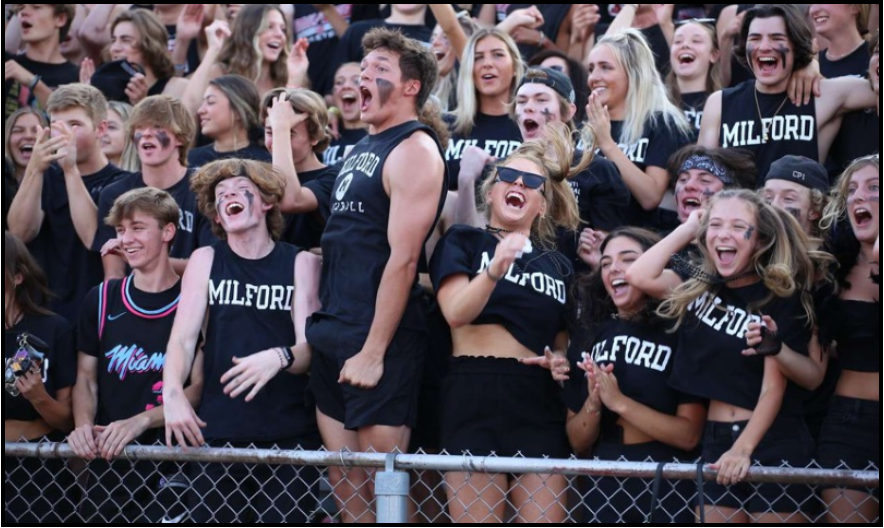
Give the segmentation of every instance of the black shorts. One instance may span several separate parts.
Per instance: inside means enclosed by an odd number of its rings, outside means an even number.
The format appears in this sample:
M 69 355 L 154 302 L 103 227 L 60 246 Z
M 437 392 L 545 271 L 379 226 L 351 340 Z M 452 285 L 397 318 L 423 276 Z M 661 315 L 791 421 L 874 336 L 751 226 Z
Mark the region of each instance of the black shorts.
M 443 406 L 443 387 L 449 368 L 452 351 L 451 330 L 437 305 L 433 304 L 427 315 L 428 343 L 427 355 L 424 362 L 423 377 L 419 393 L 417 422 L 412 432 L 409 453 L 416 453 L 420 451 L 427 453 L 439 452 L 441 439 L 441 421 Z
M 859 471 L 880 471 L 882 455 L 881 446 L 881 410 L 879 402 L 859 400 L 836 396 L 831 401 L 830 408 L 821 433 L 817 459 L 821 466 L 826 469 L 839 469 Z M 859 491 L 870 491 L 856 488 Z
M 414 428 L 417 420 L 418 398 L 422 377 L 422 367 L 428 344 L 426 333 L 403 330 L 399 330 L 384 357 L 384 373 L 378 386 L 369 390 L 359 389 L 350 385 L 338 383 L 345 362 L 360 352 L 365 343 L 342 340 L 336 350 L 325 350 L 314 348 L 309 387 L 318 409 L 322 414 L 343 424 L 347 430 L 358 430 L 365 427 L 380 426 Z
M 689 525 L 695 522 L 695 505 L 693 500 L 696 490 L 696 483 L 685 480 L 672 481 L 664 479 L 660 484 L 657 504 L 653 503 L 654 479 L 612 478 L 591 479 L 585 494 L 584 504 L 587 510 L 589 523 L 614 524 L 676 524 Z M 603 461 L 670 463 L 691 463 L 696 459 L 677 449 L 657 442 L 625 446 L 620 443 L 602 443 L 596 447 L 593 457 Z
M 223 464 L 191 464 L 190 522 L 197 524 L 308 524 L 316 510 L 319 491 L 320 472 L 317 468 L 310 466 Z M 268 449 L 316 451 L 322 446 L 318 435 L 309 435 L 299 438 L 272 443 L 248 444 L 236 444 L 216 443 L 209 447 L 222 447 Z
M 513 457 L 566 459 L 571 454 L 566 433 L 566 409 L 562 400 L 559 387 L 552 379 L 550 372 L 540 367 L 525 366 L 513 359 L 478 358 L 462 357 L 453 359 L 445 388 L 442 428 L 442 448 L 452 455 L 460 455 Z
M 706 481 L 704 485 L 705 504 L 744 511 L 751 514 L 761 514 L 776 513 L 786 515 L 805 511 L 814 505 L 812 488 L 805 485 L 752 484 L 742 483 L 728 487 L 721 486 L 713 481 Z M 778 468 L 785 466 L 803 469 L 811 467 L 815 448 L 809 431 L 802 418 L 781 418 L 774 423 L 752 455 L 755 465 Z M 727 423 L 707 422 L 704 440 L 703 461 L 707 464 L 714 464 L 733 447 L 749 422 Z

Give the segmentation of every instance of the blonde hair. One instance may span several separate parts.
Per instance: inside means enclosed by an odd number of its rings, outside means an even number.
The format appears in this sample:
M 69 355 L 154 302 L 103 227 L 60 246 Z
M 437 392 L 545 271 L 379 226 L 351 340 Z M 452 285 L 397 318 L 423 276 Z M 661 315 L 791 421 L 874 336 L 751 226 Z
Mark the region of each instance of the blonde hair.
M 751 267 L 759 276 L 770 294 L 758 304 L 748 307 L 751 312 L 761 310 L 777 298 L 789 298 L 800 294 L 808 324 L 812 325 L 815 319 L 812 292 L 817 281 L 833 260 L 829 254 L 812 249 L 810 240 L 794 217 L 788 213 L 765 203 L 756 193 L 746 190 L 726 190 L 713 197 L 709 206 L 710 211 L 719 201 L 737 199 L 749 205 L 755 213 L 758 238 L 757 246 L 751 261 Z M 668 299 L 663 302 L 658 310 L 658 315 L 665 318 L 676 320 L 675 331 L 683 324 L 692 305 L 708 293 L 716 293 L 721 287 L 696 279 L 690 279 L 674 290 Z M 718 272 L 709 253 L 706 243 L 710 220 L 708 213 L 704 218 L 697 236 L 702 259 L 698 266 L 709 276 L 718 276 Z M 707 302 L 714 303 L 714 295 Z
M 525 73 L 525 66 L 516 43 L 509 35 L 495 28 L 486 28 L 478 31 L 471 37 L 463 56 L 458 78 L 457 94 L 459 103 L 458 107 L 453 113 L 455 120 L 453 127 L 455 133 L 464 136 L 470 136 L 475 125 L 475 119 L 480 109 L 474 77 L 475 61 L 476 50 L 480 42 L 488 38 L 496 38 L 505 44 L 513 62 L 514 76 L 512 80 L 507 103 L 511 103 L 518 88 L 518 82 Z
M 108 103 L 104 95 L 97 89 L 89 85 L 76 83 L 61 86 L 52 93 L 47 103 L 47 113 L 51 115 L 53 113 L 78 108 L 83 109 L 88 115 L 94 126 L 98 126 L 107 119 Z
M 137 154 L 136 147 L 127 133 L 126 135 L 124 147 L 120 160 L 120 164 L 119 168 L 129 172 L 139 172 L 141 168 L 141 164 Z M 124 132 L 132 114 L 133 108 L 130 104 L 117 101 L 109 101 L 109 111 L 113 111 L 119 115 L 123 123 Z
M 175 66 L 169 54 L 169 34 L 165 27 L 156 14 L 150 11 L 142 9 L 122 11 L 111 24 L 111 34 L 120 23 L 128 22 L 132 24 L 138 32 L 140 36 L 137 46 L 144 59 L 144 66 L 152 71 L 156 78 L 161 80 L 170 78 L 175 75 Z
M 4 142 L 4 156 L 12 166 L 15 166 L 11 152 L 11 141 L 12 131 L 19 119 L 25 115 L 34 115 L 38 120 L 40 128 L 46 128 L 48 124 L 44 115 L 33 107 L 26 106 L 19 109 L 10 116 L 5 122 L 4 133 L 5 131 Z
M 690 137 L 691 127 L 682 111 L 670 101 L 667 89 L 657 70 L 654 55 L 646 39 L 638 30 L 627 29 L 614 35 L 605 35 L 595 46 L 608 46 L 614 54 L 626 73 L 629 85 L 626 101 L 626 113 L 620 138 L 615 138 L 620 144 L 633 144 L 640 140 L 647 125 L 657 126 L 661 119 L 669 130 Z
M 548 179 L 545 183 L 543 192 L 547 207 L 545 216 L 536 218 L 532 227 L 532 235 L 539 239 L 543 245 L 550 248 L 554 247 L 558 228 L 576 230 L 581 222 L 575 195 L 568 180 L 588 168 L 593 158 L 591 151 L 584 152 L 579 162 L 574 166 L 575 150 L 567 126 L 547 126 L 543 139 L 532 140 L 524 143 L 499 166 L 505 167 L 517 160 L 525 160 L 537 165 Z M 490 219 L 492 204 L 489 199 L 492 189 L 497 182 L 498 177 L 496 167 L 483 184 L 481 189 L 484 200 L 482 210 L 486 217 Z
M 272 238 L 279 241 L 285 228 L 285 221 L 279 206 L 284 196 L 286 187 L 284 178 L 278 170 L 269 164 L 250 160 L 228 159 L 213 162 L 202 167 L 191 179 L 191 188 L 197 196 L 199 211 L 211 222 L 213 232 L 220 240 L 227 240 L 227 234 L 221 225 L 214 221 L 218 214 L 216 203 L 215 189 L 219 183 L 225 180 L 243 177 L 249 179 L 257 188 L 264 202 L 272 206 L 267 215 L 267 226 Z
M 196 133 L 196 128 L 193 117 L 180 100 L 166 95 L 150 96 L 140 102 L 133 110 L 126 129 L 129 140 L 134 142 L 134 133 L 136 129 L 154 127 L 169 130 L 181 144 L 179 148 L 179 163 L 183 166 L 187 167 L 187 156 Z
M 161 229 L 170 224 L 174 225 L 177 233 L 181 215 L 180 208 L 170 194 L 164 191 L 150 187 L 146 187 L 127 192 L 116 199 L 108 215 L 104 220 L 105 224 L 110 227 L 117 227 L 125 220 L 132 220 L 135 213 L 139 212 L 156 220 Z
M 880 164 L 879 155 L 877 154 L 871 156 L 860 158 L 854 161 L 844 172 L 831 192 L 830 201 L 823 213 L 823 217 L 820 222 L 820 226 L 823 231 L 828 232 L 840 222 L 847 218 L 847 203 L 849 195 L 849 188 L 852 180 L 855 175 L 862 170 L 868 167 L 874 168 L 876 172 L 880 174 Z
M 305 89 L 294 89 L 278 88 L 267 93 L 261 104 L 261 120 L 266 121 L 270 109 L 277 98 L 284 92 L 287 96 L 287 101 L 297 113 L 307 114 L 307 129 L 310 140 L 319 142 L 313 148 L 314 153 L 321 154 L 328 148 L 332 139 L 329 126 L 329 113 L 325 100 L 316 93 Z

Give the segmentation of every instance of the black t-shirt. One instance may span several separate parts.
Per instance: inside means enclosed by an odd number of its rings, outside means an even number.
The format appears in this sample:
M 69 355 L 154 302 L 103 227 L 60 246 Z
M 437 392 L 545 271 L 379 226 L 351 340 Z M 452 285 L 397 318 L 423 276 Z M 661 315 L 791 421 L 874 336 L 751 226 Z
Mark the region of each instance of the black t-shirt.
M 312 90 L 322 95 L 330 94 L 333 87 L 334 65 L 328 61 L 328 57 L 334 56 L 339 43 L 339 39 L 333 27 L 324 14 L 316 10 L 313 4 L 295 4 L 294 25 L 295 39 L 307 38 L 310 44 L 307 54 L 310 63 L 308 73 L 311 83 Z M 336 10 L 349 24 L 352 18 L 354 4 L 333 4 Z
M 217 241 L 211 230 L 211 222 L 199 213 L 196 194 L 190 189 L 190 178 L 192 174 L 189 170 L 187 175 L 170 189 L 165 189 L 174 199 L 181 210 L 181 217 L 179 222 L 178 231 L 171 249 L 171 257 L 178 259 L 189 259 L 192 253 L 197 249 L 208 246 Z M 135 173 L 119 181 L 102 192 L 99 201 L 99 220 L 107 217 L 116 199 L 131 190 L 147 187 L 141 173 Z M 107 226 L 101 220 L 93 245 L 93 251 L 100 251 L 104 244 L 117 237 L 114 227 Z
M 428 127 L 416 121 L 410 121 L 377 134 L 368 136 L 355 147 L 341 169 L 332 194 L 331 212 L 322 239 L 323 264 L 320 291 L 321 308 L 312 318 L 308 331 L 309 342 L 320 350 L 332 350 L 339 341 L 342 332 L 349 332 L 348 337 L 355 342 L 364 342 L 374 319 L 381 281 L 392 252 L 388 236 L 391 201 L 385 190 L 383 176 L 386 163 L 392 153 L 402 142 L 418 133 L 425 133 L 436 141 L 441 160 L 443 153 L 434 132 Z M 423 305 L 423 292 L 415 274 L 405 310 L 399 325 L 400 329 L 419 332 L 426 332 Z M 447 196 L 447 173 L 440 187 L 435 217 L 437 222 Z M 428 240 L 436 222 L 424 236 Z
M 104 425 L 128 419 L 162 405 L 163 372 L 168 343 L 180 299 L 181 289 L 180 281 L 167 291 L 156 293 L 138 291 L 131 276 L 124 279 L 109 281 L 93 289 L 86 298 L 78 329 L 78 350 L 85 355 L 96 358 L 98 362 L 97 371 L 98 402 L 95 425 Z M 158 431 L 149 431 L 138 440 L 149 445 L 159 438 Z
M 505 159 L 522 145 L 523 140 L 518 126 L 508 115 L 494 116 L 478 113 L 475 119 L 475 124 L 470 134 L 466 136 L 456 133 L 453 128 L 454 122 L 454 116 L 449 114 L 445 116 L 451 135 L 446 152 L 446 161 L 450 177 L 451 190 L 457 190 L 461 161 L 465 150 L 469 147 L 474 146 L 482 149 L 501 161 Z
M 749 81 L 736 87 L 724 90 L 722 94 L 722 111 L 719 143 L 722 148 L 744 148 L 755 155 L 759 178 L 757 186 L 762 188 L 772 163 L 788 155 L 796 155 L 819 161 L 820 157 L 816 113 L 816 101 L 813 97 L 809 105 L 796 107 L 786 94 L 765 94 L 756 91 L 755 81 Z M 768 131 L 768 142 L 764 142 L 766 127 Z
M 43 382 L 50 397 L 55 398 L 58 391 L 67 388 L 73 387 L 76 381 L 77 365 L 72 326 L 61 317 L 54 315 L 30 315 L 25 317 L 11 329 L 4 331 L 3 353 L 5 366 L 14 358 L 18 350 L 18 338 L 23 334 L 29 334 L 41 340 L 49 346 L 42 368 Z M 33 405 L 22 396 L 14 397 L 4 391 L 2 396 L 3 404 L 3 419 L 29 422 L 42 418 Z
M 696 143 L 699 138 L 701 128 L 705 105 L 708 99 L 709 94 L 705 92 L 682 94 L 682 100 L 681 109 L 684 110 L 686 118 L 696 132 L 691 136 L 692 143 Z
M 39 75 L 43 83 L 48 87 L 54 89 L 63 85 L 79 82 L 79 66 L 69 62 L 58 64 L 43 63 L 29 59 L 25 55 L 11 56 L 4 54 L 4 63 L 9 60 L 15 60 L 22 68 L 35 75 Z M 10 81 L 4 81 L 4 120 L 20 108 L 28 106 L 36 106 L 36 99 L 27 86 L 22 86 L 19 82 Z
M 272 157 L 265 147 L 255 144 L 251 144 L 244 148 L 229 152 L 219 152 L 214 149 L 214 145 L 212 144 L 206 146 L 193 149 L 189 151 L 188 158 L 188 168 L 195 171 L 204 166 L 214 161 L 232 159 L 237 159 L 252 160 L 267 163 L 272 163 Z
M 671 71 L 671 56 L 669 43 L 660 25 L 653 26 L 640 30 L 647 40 L 655 59 L 656 68 L 661 77 L 665 79 Z
M 571 264 L 567 258 L 555 251 L 546 251 L 534 243 L 533 251 L 524 255 L 516 261 L 496 287 L 482 312 L 471 324 L 476 325 L 501 325 L 521 344 L 541 357 L 546 347 L 553 348 L 558 334 L 568 328 L 568 297 L 574 274 Z M 470 280 L 485 272 L 493 258 L 499 241 L 495 236 L 481 229 L 464 226 L 453 226 L 440 241 L 432 258 L 430 272 L 434 287 L 438 291 L 447 277 L 466 275 Z
M 348 148 L 354 146 L 360 141 L 368 135 L 368 130 L 363 128 L 357 129 L 341 129 L 339 138 L 332 141 L 329 147 L 323 154 L 323 162 L 325 165 L 332 166 L 340 164 L 344 160 Z
M 623 182 L 619 171 L 613 163 L 603 157 L 595 157 L 588 169 L 575 176 L 569 182 L 577 200 L 581 221 L 588 224 L 584 227 L 608 232 L 629 225 L 630 221 L 629 212 L 630 204 L 632 200 L 630 192 Z
M 880 151 L 881 139 L 881 122 L 876 109 L 867 109 L 862 111 L 852 112 L 843 117 L 840 131 L 835 140 L 830 151 L 830 158 L 826 164 L 833 182 L 854 160 Z M 853 77 L 868 78 L 871 54 L 864 42 L 856 51 L 839 61 L 830 61 L 824 51 L 819 54 L 820 69 L 824 78 Z
M 328 202 L 319 204 L 319 211 L 307 214 L 294 215 L 286 217 L 287 227 L 282 240 L 299 248 L 307 250 L 320 247 L 322 234 L 324 230 L 328 211 Z M 315 171 L 303 172 L 298 175 L 300 183 L 305 187 L 313 190 L 315 182 L 319 181 L 318 185 L 333 186 L 339 171 L 334 167 L 327 167 Z M 320 195 L 314 192 L 319 200 Z
M 205 430 L 206 439 L 212 441 L 249 442 L 274 442 L 316 432 L 315 409 L 307 403 L 307 376 L 280 373 L 264 387 L 250 404 L 243 397 L 232 399 L 223 393 L 222 376 L 233 367 L 233 357 L 242 358 L 277 347 L 291 347 L 297 343 L 291 314 L 295 294 L 294 275 L 297 248 L 284 243 L 277 243 L 269 255 L 259 260 L 246 260 L 235 254 L 226 242 L 218 242 L 213 246 L 215 251 L 208 289 L 208 303 L 209 317 L 206 331 L 205 358 L 205 384 L 199 415 L 209 425 Z
M 45 215 L 40 233 L 28 246 L 46 274 L 54 297 L 50 302 L 50 309 L 73 323 L 77 321 L 82 301 L 91 288 L 100 283 L 104 276 L 100 255 L 84 247 L 74 228 L 63 170 L 53 165 L 44 175 L 41 207 Z M 84 176 L 82 180 L 93 201 L 97 204 L 104 189 L 130 174 L 112 165 L 107 165 L 104 169 L 92 175 Z
M 330 167 L 323 171 L 321 175 L 311 181 L 305 183 L 304 187 L 312 191 L 316 197 L 319 209 L 318 211 L 324 221 L 323 227 L 331 215 L 331 209 L 333 201 L 332 197 L 335 187 L 336 182 L 341 166 L 340 164 L 334 167 Z
M 690 143 L 690 138 L 678 131 L 667 126 L 661 115 L 657 120 L 646 123 L 641 139 L 631 144 L 618 143 L 620 149 L 640 170 L 645 171 L 649 167 L 667 169 L 669 158 L 684 146 Z M 645 211 L 636 200 L 632 200 L 630 207 L 631 218 L 634 225 L 641 227 L 656 228 L 658 223 L 656 211 Z M 623 126 L 623 121 L 612 121 L 612 137 L 616 140 L 620 139 Z M 600 150 L 596 154 L 604 156 Z
M 331 76 L 341 65 L 352 62 L 360 63 L 364 57 L 362 42 L 365 35 L 374 28 L 380 27 L 395 30 L 400 30 L 405 36 L 422 42 L 429 48 L 432 37 L 432 30 L 423 25 L 410 25 L 390 24 L 381 19 L 367 20 L 351 24 L 340 40 L 337 48 Z
M 505 7 L 507 16 L 516 10 L 527 8 L 534 6 L 538 8 L 543 15 L 544 25 L 540 28 L 548 39 L 555 43 L 558 37 L 562 26 L 566 20 L 573 4 L 509 4 Z M 527 61 L 534 55 L 540 51 L 539 47 L 526 44 L 519 44 L 519 48 L 523 59 Z
M 635 322 L 618 319 L 613 319 L 602 324 L 594 333 L 593 342 L 585 350 L 599 366 L 613 366 L 620 390 L 627 397 L 658 412 L 671 416 L 677 416 L 679 405 L 701 403 L 702 399 L 678 391 L 670 387 L 669 382 L 678 345 L 678 336 L 667 332 L 664 323 L 659 321 Z M 578 414 L 582 412 L 588 396 L 588 386 L 585 376 L 574 376 L 566 385 L 566 403 L 571 411 Z M 605 408 L 602 415 L 602 430 L 609 430 L 616 426 L 619 416 Z M 580 372 L 576 365 L 582 361 L 582 350 L 573 349 L 569 354 L 573 372 Z
M 745 336 L 749 323 L 760 323 L 763 315 L 770 316 L 778 325 L 778 336 L 787 347 L 801 355 L 807 355 L 811 332 L 799 295 L 784 299 L 777 298 L 762 308 L 756 308 L 771 294 L 763 283 L 735 289 L 722 288 L 717 293 L 707 293 L 690 305 L 688 315 L 678 331 L 679 341 L 671 383 L 673 388 L 698 397 L 721 402 L 748 410 L 754 410 L 757 405 L 762 386 L 765 357 L 744 357 L 741 352 L 748 348 Z M 797 415 L 803 412 L 805 393 L 790 383 L 784 399 L 781 415 Z

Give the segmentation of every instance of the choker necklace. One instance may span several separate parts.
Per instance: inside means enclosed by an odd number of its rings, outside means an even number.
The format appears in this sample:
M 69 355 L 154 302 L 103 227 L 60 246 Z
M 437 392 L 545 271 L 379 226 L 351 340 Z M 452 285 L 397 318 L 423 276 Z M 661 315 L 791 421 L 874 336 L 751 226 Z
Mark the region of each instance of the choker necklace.
M 486 223 L 485 229 L 489 234 L 496 235 L 506 235 L 516 233 L 515 231 L 499 228 L 495 228 Z
M 763 131 L 763 144 L 767 144 L 770 140 L 769 133 L 769 127 L 765 124 L 763 115 L 761 111 L 757 86 L 754 91 L 756 105 L 759 121 Z M 771 120 L 777 117 L 789 100 L 788 93 L 783 101 L 771 118 Z

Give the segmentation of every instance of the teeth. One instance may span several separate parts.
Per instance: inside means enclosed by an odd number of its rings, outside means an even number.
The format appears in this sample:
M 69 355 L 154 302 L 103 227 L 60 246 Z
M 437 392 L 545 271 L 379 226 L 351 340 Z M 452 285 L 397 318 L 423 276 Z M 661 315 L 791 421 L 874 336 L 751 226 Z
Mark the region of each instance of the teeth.
M 236 203 L 232 203 L 227 206 L 226 211 L 227 215 L 235 215 L 240 213 L 244 211 L 244 207 L 240 204 Z
M 777 61 L 777 59 L 773 57 L 761 57 L 760 59 L 759 57 L 759 62 L 764 63 L 771 64 L 775 64 Z
M 507 202 L 515 202 L 516 205 L 520 207 L 525 204 L 525 197 L 520 194 L 515 192 L 511 192 L 506 195 Z
M 612 286 L 615 288 L 628 285 L 627 281 L 623 279 L 618 279 L 613 281 L 612 282 Z
M 718 247 L 717 250 L 720 253 L 736 253 L 736 249 L 731 247 Z
M 354 102 L 358 100 L 358 96 L 354 94 L 347 94 L 342 96 L 342 100 L 347 103 L 349 103 Z
M 685 206 L 692 207 L 698 207 L 702 205 L 700 201 L 696 199 L 690 198 L 691 199 L 686 199 L 684 202 Z
M 687 61 L 694 60 L 695 58 L 692 54 L 688 54 L 686 53 L 679 56 L 679 60 L 683 61 Z

